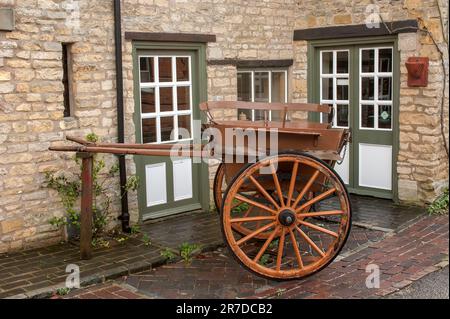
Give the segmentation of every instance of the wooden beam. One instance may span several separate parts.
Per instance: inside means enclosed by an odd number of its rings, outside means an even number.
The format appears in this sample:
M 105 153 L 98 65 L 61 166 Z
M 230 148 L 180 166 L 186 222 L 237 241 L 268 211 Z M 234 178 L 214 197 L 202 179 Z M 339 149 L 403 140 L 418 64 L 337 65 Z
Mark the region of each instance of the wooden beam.
M 207 65 L 231 65 L 235 66 L 239 68 L 276 68 L 289 67 L 293 65 L 293 59 L 266 60 L 250 60 L 228 59 L 212 59 L 207 61 Z
M 80 228 L 80 256 L 82 260 L 88 260 L 92 258 L 92 249 L 91 245 L 92 241 L 93 212 L 92 205 L 93 207 L 93 179 L 92 175 L 93 171 L 93 155 L 90 153 L 77 153 L 77 157 L 82 158 L 82 184 L 81 205 Z
M 182 33 L 170 33 L 148 32 L 125 32 L 125 40 L 146 41 L 169 42 L 190 42 L 199 43 L 216 42 L 216 35 L 212 34 L 204 34 Z
M 342 38 L 377 36 L 382 36 L 393 35 L 401 33 L 416 32 L 418 29 L 418 24 L 417 20 L 414 19 L 410 20 L 406 20 L 387 22 L 385 26 L 381 21 L 379 27 L 369 28 L 366 24 L 335 26 L 314 28 L 300 29 L 294 31 L 294 41 L 307 40 L 318 40 Z

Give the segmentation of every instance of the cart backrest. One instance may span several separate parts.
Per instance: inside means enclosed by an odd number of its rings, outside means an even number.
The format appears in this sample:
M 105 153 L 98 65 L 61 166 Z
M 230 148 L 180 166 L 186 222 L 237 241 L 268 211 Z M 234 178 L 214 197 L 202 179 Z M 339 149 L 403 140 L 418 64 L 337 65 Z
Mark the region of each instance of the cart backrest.
M 306 103 L 270 103 L 254 102 L 232 101 L 207 101 L 209 102 L 204 102 L 199 105 L 201 111 L 210 111 L 216 109 L 246 109 L 265 110 L 288 111 L 299 111 L 316 112 L 329 114 L 332 110 L 332 106 L 318 104 Z
M 266 112 L 273 110 L 276 111 L 281 111 L 284 113 L 281 118 L 285 119 L 287 112 L 299 112 L 297 111 L 306 112 L 316 112 L 321 113 L 328 114 L 328 123 L 331 123 L 333 116 L 333 109 L 330 105 L 325 105 L 309 103 L 271 103 L 255 102 L 233 101 L 208 101 L 200 104 L 199 106 L 200 110 L 206 112 L 209 118 L 213 121 L 213 117 L 210 112 L 211 111 L 221 109 L 232 109 L 239 110 L 237 109 L 256 110 L 262 110 Z

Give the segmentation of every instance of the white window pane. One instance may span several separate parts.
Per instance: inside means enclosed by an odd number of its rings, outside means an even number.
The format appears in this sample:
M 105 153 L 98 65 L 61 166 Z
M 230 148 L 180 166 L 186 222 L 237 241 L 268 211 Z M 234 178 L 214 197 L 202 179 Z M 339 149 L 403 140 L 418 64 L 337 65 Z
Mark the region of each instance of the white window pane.
M 321 52 L 322 56 L 322 74 L 332 74 L 333 72 L 333 52 Z
M 375 68 L 375 50 L 373 49 L 366 49 L 361 51 L 361 71 L 364 73 L 370 73 L 374 72 Z
M 337 73 L 340 74 L 345 73 L 349 73 L 349 60 L 348 51 L 338 51 L 337 54 Z
M 159 57 L 159 82 L 172 82 L 172 58 L 170 57 Z
M 273 103 L 285 103 L 286 101 L 286 73 L 284 72 L 272 72 L 271 87 L 271 98 Z
M 392 51 L 391 47 L 386 49 L 379 49 L 379 55 L 378 62 L 379 60 L 378 66 L 379 72 L 392 72 Z
M 254 82 L 255 102 L 269 102 L 269 72 L 255 72 L 254 75 Z
M 141 83 L 155 82 L 154 81 L 154 58 L 152 57 L 141 57 L 140 60 L 140 71 Z
M 390 105 L 379 105 L 378 108 L 378 128 L 385 129 L 391 129 L 392 127 L 392 109 Z

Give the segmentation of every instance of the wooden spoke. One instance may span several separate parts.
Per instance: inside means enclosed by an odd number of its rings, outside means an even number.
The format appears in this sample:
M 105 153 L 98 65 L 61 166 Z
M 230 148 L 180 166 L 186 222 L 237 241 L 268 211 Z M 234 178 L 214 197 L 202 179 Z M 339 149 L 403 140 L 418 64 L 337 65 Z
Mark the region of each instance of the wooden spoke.
M 249 206 L 249 208 L 248 208 L 243 216 L 244 217 L 248 217 L 249 215 L 252 211 L 254 207 L 255 206 Z
M 309 190 L 312 185 L 319 175 L 321 173 L 318 170 L 314 172 L 314 173 L 310 178 L 305 186 L 302 190 L 301 192 L 296 199 L 292 207 L 293 208 L 295 209 L 298 204 L 304 196 Z
M 304 213 L 300 213 L 296 216 L 301 217 L 310 217 L 323 216 L 340 215 L 344 214 L 344 211 L 340 210 L 335 210 L 337 211 L 326 211 L 314 212 Z
M 247 198 L 241 195 L 237 195 L 239 194 L 235 195 L 235 198 L 242 201 L 267 211 L 275 215 L 278 213 L 274 210 L 260 203 Z
M 285 229 L 283 226 L 279 242 L 278 251 L 276 265 L 276 270 L 279 271 L 281 267 L 281 264 L 283 252 L 285 239 Z
M 304 240 L 318 253 L 323 257 L 325 256 L 325 254 L 312 240 L 309 236 L 305 233 L 297 226 L 295 226 L 296 229 Z
M 305 221 L 299 221 L 299 223 L 303 225 L 316 230 L 327 234 L 337 238 L 339 235 L 336 233 L 332 231 L 327 229 L 313 224 Z
M 303 268 L 303 262 L 301 256 L 296 239 L 294 234 L 292 230 L 289 227 L 289 231 L 292 243 L 297 260 L 299 267 L 299 268 Z
M 295 210 L 297 214 L 306 208 L 309 207 L 313 204 L 322 200 L 334 193 L 336 190 L 336 188 L 333 188 L 319 195 L 308 201 Z
M 231 223 L 237 223 L 248 222 L 257 221 L 270 220 L 274 220 L 277 218 L 274 216 L 259 216 L 255 217 L 251 217 L 235 218 L 230 220 Z
M 272 241 L 273 241 L 273 239 L 277 233 L 279 229 L 279 227 L 276 227 L 275 229 L 267 239 L 264 244 L 261 248 L 260 250 L 253 260 L 253 261 L 257 263 L 263 255 Z
M 272 197 L 253 176 L 250 176 L 248 177 L 257 188 L 266 198 L 268 200 L 274 205 L 276 209 L 279 209 L 280 207 Z
M 241 240 L 237 241 L 237 245 L 240 245 L 259 234 L 272 227 L 277 223 L 275 222 L 273 222 L 269 224 L 264 226 L 265 227 L 260 228 L 257 230 L 240 239 Z
M 298 168 L 299 164 L 298 161 L 295 161 L 292 172 L 289 189 L 288 194 L 287 203 L 288 207 L 291 203 L 296 180 Z
M 284 206 L 284 201 L 282 192 L 278 177 L 276 171 L 275 166 L 274 168 L 272 164 L 271 168 L 272 170 L 272 174 L 274 182 L 280 201 L 280 205 L 283 206 Z

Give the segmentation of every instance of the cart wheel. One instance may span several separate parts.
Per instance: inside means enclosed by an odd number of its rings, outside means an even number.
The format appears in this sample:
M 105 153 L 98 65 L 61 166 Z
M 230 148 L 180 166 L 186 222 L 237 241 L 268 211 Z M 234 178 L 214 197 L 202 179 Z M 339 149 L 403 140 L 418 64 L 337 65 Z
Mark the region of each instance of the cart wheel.
M 223 196 L 226 190 L 225 173 L 225 167 L 223 163 L 220 163 L 215 175 L 213 186 L 214 202 L 218 213 L 220 214 L 220 211 L 222 206 L 222 202 Z
M 225 180 L 225 166 L 222 162 L 217 169 L 213 185 L 214 200 L 217 212 L 220 214 L 222 206 L 223 196 L 226 191 L 227 187 Z M 251 214 L 251 208 L 247 204 L 240 201 L 234 201 L 232 207 L 233 213 L 241 213 L 245 216 Z M 246 228 L 243 224 L 237 223 L 232 225 L 233 229 L 241 235 L 246 235 L 250 234 L 254 230 Z M 254 237 L 256 239 L 260 239 L 262 240 L 267 239 L 270 233 L 264 232 Z
M 245 166 L 228 187 L 223 200 L 221 214 L 224 239 L 236 259 L 246 268 L 262 277 L 279 280 L 303 278 L 323 269 L 336 257 L 346 242 L 351 226 L 351 207 L 346 187 L 335 171 L 322 161 L 308 154 L 289 152 L 285 152 L 276 156 L 263 159 L 255 163 Z M 236 201 L 246 203 L 253 212 L 250 214 L 236 215 L 232 208 Z M 327 204 L 332 204 L 335 210 L 323 211 L 314 211 L 315 204 L 327 199 Z M 242 234 L 234 228 L 236 224 L 252 230 L 249 234 Z M 253 240 L 260 234 L 268 235 L 264 241 Z M 250 184 L 258 192 L 250 192 Z M 328 217 L 324 221 L 315 217 Z

